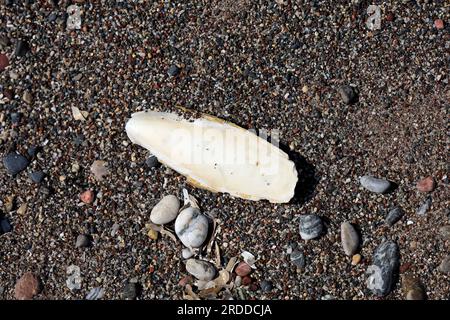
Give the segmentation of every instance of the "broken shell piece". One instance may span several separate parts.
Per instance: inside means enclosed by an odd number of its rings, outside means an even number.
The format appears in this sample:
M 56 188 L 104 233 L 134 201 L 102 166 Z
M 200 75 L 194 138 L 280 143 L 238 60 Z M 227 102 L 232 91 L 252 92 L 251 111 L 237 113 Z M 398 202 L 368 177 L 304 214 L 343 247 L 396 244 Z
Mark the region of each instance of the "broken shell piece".
M 72 107 L 72 113 L 74 120 L 78 120 L 85 121 L 89 113 L 86 111 L 80 111 L 79 108 L 75 107 Z
M 274 145 L 256 135 L 252 132 L 220 119 L 205 114 L 201 118 L 190 121 L 177 114 L 149 111 L 133 113 L 126 125 L 126 132 L 131 141 L 147 149 L 158 158 L 158 160 L 188 178 L 188 182 L 195 186 L 215 192 L 224 192 L 244 199 L 255 200 L 266 199 L 274 203 L 286 203 L 294 196 L 294 190 L 298 180 L 297 173 L 294 162 L 290 161 L 288 155 Z
M 201 246 L 207 238 L 208 232 L 208 221 L 206 217 L 201 214 L 200 210 L 192 207 L 188 207 L 180 212 L 175 222 L 175 232 L 183 244 L 187 247 L 197 248 Z
M 241 255 L 243 258 L 245 263 L 247 263 L 252 269 L 256 269 L 255 263 L 257 260 L 254 255 L 247 251 L 243 251 L 241 254 Z

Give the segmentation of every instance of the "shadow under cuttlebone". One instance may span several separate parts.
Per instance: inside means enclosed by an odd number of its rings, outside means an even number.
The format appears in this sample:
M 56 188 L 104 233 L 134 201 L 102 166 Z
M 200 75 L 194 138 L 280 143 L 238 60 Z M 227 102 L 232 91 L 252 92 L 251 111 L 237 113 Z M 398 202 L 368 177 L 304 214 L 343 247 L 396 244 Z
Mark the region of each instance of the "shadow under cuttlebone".
M 294 204 L 303 204 L 310 200 L 314 193 L 316 187 L 319 181 L 319 178 L 317 174 L 314 166 L 310 163 L 299 153 L 295 151 L 291 150 L 284 144 L 280 143 L 279 146 L 280 149 L 288 154 L 290 160 L 294 162 L 296 169 L 298 173 L 298 181 L 294 192 L 294 196 L 289 203 Z

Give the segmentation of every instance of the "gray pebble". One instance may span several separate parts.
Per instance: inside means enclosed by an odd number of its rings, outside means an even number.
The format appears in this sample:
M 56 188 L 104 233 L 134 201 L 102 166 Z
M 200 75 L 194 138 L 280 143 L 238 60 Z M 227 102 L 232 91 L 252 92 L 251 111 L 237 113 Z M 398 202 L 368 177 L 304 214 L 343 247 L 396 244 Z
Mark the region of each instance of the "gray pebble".
M 23 156 L 15 152 L 11 152 L 6 155 L 3 160 L 3 163 L 8 172 L 13 176 L 14 176 L 25 169 L 29 164 L 29 160 Z
M 82 234 L 78 236 L 76 240 L 76 248 L 84 248 L 89 246 L 90 244 L 90 240 L 88 236 L 83 234 Z
M 174 195 L 167 195 L 160 200 L 153 208 L 150 215 L 150 219 L 153 223 L 161 225 L 166 224 L 172 221 L 177 217 L 179 208 L 180 208 L 180 203 L 178 198 Z
M 356 253 L 359 246 L 359 242 L 360 242 L 359 236 L 357 232 L 350 222 L 347 221 L 341 224 L 341 240 L 343 248 L 344 251 L 347 256 L 352 256 Z
M 271 281 L 267 280 L 263 280 L 260 285 L 262 291 L 264 292 L 268 292 L 272 291 L 273 287 L 273 283 Z
M 389 240 L 384 242 L 376 248 L 373 257 L 373 264 L 368 268 L 367 273 L 369 275 L 367 283 L 368 288 L 377 296 L 385 296 L 390 293 L 393 288 L 398 275 L 399 263 L 400 255 L 398 245 L 394 242 Z
M 124 287 L 122 291 L 122 298 L 126 300 L 135 300 L 138 294 L 138 287 L 137 283 L 131 282 L 127 282 Z
M 104 289 L 100 287 L 95 287 L 87 294 L 86 299 L 87 300 L 97 300 L 102 298 L 104 294 Z
M 156 156 L 152 155 L 145 160 L 145 162 L 146 166 L 151 169 L 159 166 L 159 162 Z
M 439 230 L 439 232 L 441 236 L 444 240 L 450 240 L 450 225 L 446 225 L 442 227 Z
M 416 213 L 420 215 L 425 215 L 427 211 L 431 208 L 432 200 L 432 198 L 428 196 L 424 203 L 423 202 L 417 210 Z
M 385 222 L 388 226 L 392 226 L 401 219 L 404 214 L 403 210 L 399 207 L 395 207 L 391 209 L 386 216 L 385 221 Z
M 447 255 L 442 261 L 440 265 L 439 266 L 439 270 L 443 273 L 450 274 L 450 255 Z
M 341 97 L 342 101 L 346 104 L 351 104 L 357 101 L 357 96 L 358 98 L 357 90 L 353 87 L 348 85 L 344 85 L 340 87 L 339 87 L 338 91 Z
M 304 254 L 300 251 L 298 250 L 294 250 L 290 255 L 290 259 L 293 264 L 298 268 L 301 269 L 305 268 L 306 262 Z
M 318 237 L 322 234 L 323 230 L 323 225 L 322 221 L 320 217 L 314 214 L 310 214 L 308 215 L 304 215 L 300 216 L 300 235 L 302 239 L 307 240 L 313 239 Z
M 0 234 L 5 233 L 7 233 L 12 231 L 12 227 L 7 218 L 0 218 Z
M 191 258 L 194 254 L 189 248 L 184 248 L 182 251 L 182 255 L 183 259 L 187 259 Z
M 360 183 L 363 187 L 372 192 L 378 193 L 382 193 L 381 194 L 386 192 L 392 187 L 392 183 L 390 181 L 383 179 L 376 178 L 368 175 L 363 175 L 365 176 L 360 177 Z
M 30 178 L 33 182 L 38 184 L 42 182 L 45 176 L 45 174 L 41 171 L 36 171 L 29 174 Z
M 169 76 L 173 77 L 177 76 L 180 72 L 180 68 L 176 65 L 171 65 L 168 70 L 167 72 Z
M 189 259 L 186 263 L 186 271 L 196 278 L 200 280 L 209 281 L 213 279 L 216 274 L 216 270 L 212 264 L 206 261 L 193 259 Z

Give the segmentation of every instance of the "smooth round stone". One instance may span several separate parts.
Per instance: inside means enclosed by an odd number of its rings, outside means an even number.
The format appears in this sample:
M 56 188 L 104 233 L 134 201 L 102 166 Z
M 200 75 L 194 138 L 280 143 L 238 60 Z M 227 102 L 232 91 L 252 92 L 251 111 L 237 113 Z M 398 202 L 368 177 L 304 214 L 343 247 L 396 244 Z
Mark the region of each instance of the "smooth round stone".
M 301 269 L 305 268 L 306 264 L 305 256 L 304 256 L 303 252 L 302 252 L 298 250 L 295 250 L 291 253 L 290 258 L 291 262 L 298 268 Z
M 244 277 L 251 273 L 252 269 L 251 268 L 246 262 L 243 261 L 239 263 L 235 269 L 235 273 L 239 276 Z
M 76 248 L 82 248 L 89 247 L 90 243 L 90 240 L 88 236 L 84 234 L 82 234 L 78 236 L 76 240 Z
M 300 216 L 300 235 L 302 239 L 307 240 L 313 239 L 318 237 L 322 234 L 323 228 L 322 220 L 319 216 L 312 214 L 308 214 L 310 215 L 304 215 Z
M 184 248 L 182 251 L 182 255 L 183 259 L 187 259 L 191 258 L 194 254 L 189 248 Z
M 395 207 L 389 211 L 385 219 L 385 223 L 389 226 L 392 226 L 401 219 L 404 213 L 402 209 L 399 207 Z
M 449 255 L 445 257 L 439 266 L 439 270 L 444 273 L 449 274 L 450 274 L 450 255 Z
M 268 292 L 272 291 L 273 287 L 273 283 L 271 281 L 267 280 L 263 280 L 260 285 L 262 291 L 264 292 Z
M 6 155 L 3 160 L 3 163 L 7 171 L 13 176 L 14 176 L 25 169 L 29 164 L 29 160 L 23 156 L 15 152 L 11 152 Z
M 368 268 L 367 273 L 369 275 L 367 283 L 369 289 L 377 296 L 385 296 L 391 292 L 399 270 L 399 263 L 400 255 L 398 245 L 394 242 L 389 240 L 384 242 L 376 248 L 373 257 L 373 264 Z
M 416 211 L 417 214 L 420 215 L 425 215 L 427 212 L 431 207 L 432 201 L 432 199 L 429 195 L 426 200 L 422 203 Z
M 356 253 L 359 246 L 359 242 L 360 242 L 359 236 L 357 232 L 350 222 L 347 221 L 341 224 L 341 240 L 343 248 L 344 251 L 347 256 L 352 256 Z
M 175 64 L 170 66 L 167 72 L 169 76 L 174 77 L 178 75 L 179 75 L 180 71 L 181 71 L 179 67 Z
M 368 175 L 363 175 L 365 176 L 360 177 L 360 183 L 363 187 L 372 192 L 381 194 L 386 192 L 391 188 L 392 184 L 390 181 L 383 179 L 376 178 Z
M 199 247 L 203 244 L 207 237 L 208 233 L 208 221 L 206 217 L 201 214 L 200 210 L 192 207 L 188 207 L 181 212 L 176 219 L 175 224 L 175 232 L 183 244 L 187 247 L 191 247 L 195 248 Z
M 174 220 L 177 216 L 180 205 L 180 203 L 177 197 L 173 195 L 167 195 L 160 200 L 154 207 L 151 212 L 150 216 L 150 220 L 154 223 L 159 225 L 166 224 Z
M 346 104 L 351 104 L 357 101 L 358 93 L 357 95 L 357 90 L 351 86 L 347 85 L 342 85 L 344 86 L 339 87 L 338 92 L 340 94 L 342 101 Z
M 199 280 L 208 281 L 212 280 L 215 276 L 216 275 L 216 271 L 213 265 L 210 263 L 206 261 L 199 260 L 193 259 L 189 259 L 186 263 L 186 268 L 187 272 Z
M 450 225 L 447 225 L 442 227 L 439 229 L 440 236 L 441 235 L 444 240 L 450 240 Z
M 41 183 L 45 176 L 45 174 L 41 171 L 36 171 L 29 174 L 30 178 L 33 182 L 37 184 Z

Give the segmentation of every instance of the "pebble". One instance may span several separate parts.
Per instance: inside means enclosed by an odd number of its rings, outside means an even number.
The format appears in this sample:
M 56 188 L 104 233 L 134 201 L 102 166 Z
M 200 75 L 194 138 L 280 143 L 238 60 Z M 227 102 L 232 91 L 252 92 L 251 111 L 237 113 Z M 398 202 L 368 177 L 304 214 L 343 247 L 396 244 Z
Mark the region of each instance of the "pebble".
M 294 250 L 290 255 L 290 259 L 293 264 L 299 269 L 304 269 L 306 265 L 306 261 L 303 252 L 302 252 L 298 250 Z
M 362 258 L 363 257 L 359 254 L 355 254 L 352 258 L 352 260 L 351 264 L 354 266 L 358 265 L 360 262 Z
M 368 175 L 363 175 L 365 176 L 360 177 L 360 183 L 363 187 L 372 192 L 379 193 L 381 194 L 386 192 L 390 189 L 392 185 L 390 181 L 383 179 L 376 178 Z
M 208 233 L 208 219 L 201 213 L 199 209 L 191 207 L 188 207 L 181 212 L 176 219 L 175 224 L 175 232 L 183 244 L 187 247 L 191 247 L 195 248 L 199 247 L 203 244 L 207 237 Z
M 15 52 L 14 51 L 15 56 L 19 57 L 23 57 L 24 56 L 30 51 L 30 47 L 28 43 L 26 41 L 22 40 L 18 40 L 16 43 Z
M 444 240 L 450 240 L 450 225 L 444 225 L 446 226 L 442 226 L 439 230 L 440 235 L 441 235 Z
M 242 261 L 237 265 L 235 269 L 235 273 L 239 276 L 244 277 L 250 274 L 252 270 L 251 268 L 246 262 Z
M 7 218 L 0 218 L 0 234 L 7 233 L 12 231 L 12 227 Z
M 86 190 L 80 195 L 80 199 L 83 203 L 88 204 L 92 204 L 94 200 L 94 192 L 91 190 Z
M 153 223 L 161 225 L 166 224 L 174 220 L 177 216 L 180 205 L 179 199 L 173 195 L 167 195 L 160 200 L 153 208 L 150 215 L 150 219 Z
M 444 27 L 444 23 L 442 19 L 436 19 L 434 22 L 435 27 L 438 29 L 443 29 Z
M 91 290 L 88 294 L 87 293 L 86 300 L 97 300 L 101 299 L 104 295 L 104 289 L 100 287 L 96 287 L 92 289 Z
M 28 207 L 27 203 L 23 203 L 17 210 L 17 214 L 19 215 L 23 215 L 25 214 Z
M 14 295 L 16 299 L 21 300 L 29 300 L 31 299 L 40 292 L 40 282 L 38 278 L 31 272 L 27 272 L 17 281 L 14 290 Z
M 16 112 L 15 112 L 10 115 L 11 121 L 11 123 L 15 124 L 19 124 L 19 123 L 21 119 L 21 114 Z
M 38 184 L 42 182 L 45 176 L 45 174 L 41 171 L 36 171 L 29 174 L 30 178 L 33 182 Z
M 131 282 L 127 282 L 124 286 L 124 287 L 122 291 L 122 298 L 125 300 L 135 300 L 138 294 L 138 287 L 137 283 Z
M 391 209 L 386 216 L 385 221 L 385 222 L 388 226 L 392 226 L 401 219 L 404 214 L 403 210 L 399 207 L 395 207 Z
M 4 54 L 0 54 L 0 72 L 4 71 L 9 64 L 9 60 L 7 56 Z
M 32 95 L 29 91 L 25 91 L 23 94 L 22 99 L 25 103 L 30 104 L 32 104 L 33 100 L 33 96 Z
M 145 160 L 145 162 L 146 166 L 150 169 L 158 167 L 159 163 L 159 162 L 156 156 L 152 155 Z
M 192 276 L 188 275 L 189 276 L 184 276 L 178 283 L 181 287 L 185 287 L 188 284 L 192 283 Z
M 169 76 L 173 77 L 177 76 L 180 72 L 180 68 L 176 65 L 175 64 L 170 66 L 167 72 Z
M 377 296 L 387 296 L 393 288 L 399 268 L 399 260 L 400 258 L 398 245 L 389 239 L 377 247 L 374 253 L 372 265 L 368 267 L 367 274 L 369 275 L 367 283 L 369 289 Z
M 421 206 L 417 209 L 416 213 L 420 215 L 425 215 L 427 211 L 431 208 L 432 200 L 432 198 L 431 197 L 427 197 L 427 198 Z
M 155 241 L 158 239 L 158 231 L 154 230 L 150 228 L 147 233 L 147 236 L 151 239 Z
M 338 91 L 341 97 L 342 101 L 346 104 L 351 104 L 357 101 L 358 95 L 357 90 L 353 87 L 348 85 L 344 85 L 340 87 L 339 87 Z
M 15 152 L 11 152 L 6 155 L 3 160 L 3 163 L 7 171 L 13 176 L 14 176 L 25 169 L 29 164 L 30 163 L 28 159 L 20 154 L 19 154 Z
M 323 225 L 322 221 L 320 217 L 314 214 L 307 214 L 309 215 L 304 215 L 300 216 L 300 225 L 299 227 L 300 231 L 300 235 L 302 239 L 307 240 L 313 239 L 319 237 L 322 233 L 323 229 Z
M 427 176 L 429 177 L 424 178 L 417 182 L 416 187 L 418 191 L 426 193 L 433 191 L 435 187 L 435 181 L 432 176 Z
M 193 252 L 188 248 L 184 248 L 182 251 L 182 255 L 183 259 L 187 259 L 191 258 L 194 254 L 194 252 Z
M 89 247 L 91 242 L 88 236 L 84 234 L 79 234 L 76 240 L 76 245 L 75 243 L 76 248 L 82 248 Z
M 35 146 L 30 146 L 27 150 L 27 152 L 28 156 L 32 158 L 36 157 L 36 156 L 40 150 L 40 148 L 41 147 L 33 145 Z
M 91 171 L 94 175 L 96 179 L 96 180 L 101 181 L 103 180 L 103 177 L 109 173 L 109 171 L 107 167 L 107 162 L 100 160 L 95 160 L 92 164 L 90 169 Z
M 442 261 L 440 265 L 439 266 L 439 270 L 443 273 L 450 274 L 450 255 L 447 255 Z
M 243 277 L 241 283 L 243 286 L 247 286 L 251 284 L 252 283 L 252 279 L 248 276 L 244 276 L 246 277 Z
M 262 291 L 264 292 L 268 292 L 272 291 L 273 287 L 273 285 L 272 281 L 267 280 L 263 280 L 260 285 Z
M 426 294 L 421 283 L 418 278 L 414 277 L 410 274 L 405 274 L 403 275 L 402 276 L 402 288 L 406 295 L 406 299 L 409 300 L 425 300 L 426 298 Z
M 350 222 L 346 221 L 341 224 L 341 240 L 343 248 L 344 251 L 347 256 L 352 256 L 356 253 L 359 246 L 359 242 L 360 242 L 359 236 L 357 232 Z
M 186 263 L 186 271 L 199 280 L 208 281 L 212 280 L 215 276 L 216 275 L 216 271 L 213 265 L 210 263 L 206 261 L 199 260 L 193 259 L 189 259 Z

